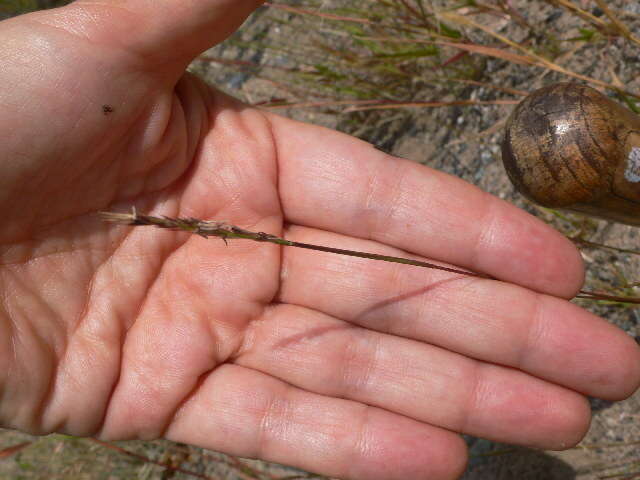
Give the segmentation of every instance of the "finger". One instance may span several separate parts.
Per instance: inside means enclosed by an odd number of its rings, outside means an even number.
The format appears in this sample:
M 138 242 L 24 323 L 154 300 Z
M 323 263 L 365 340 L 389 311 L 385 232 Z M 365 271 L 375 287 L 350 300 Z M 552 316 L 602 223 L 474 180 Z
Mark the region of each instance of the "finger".
M 93 41 L 100 43 L 108 43 L 125 48 L 144 60 L 150 66 L 167 66 L 173 63 L 181 70 L 198 54 L 223 40 L 240 26 L 250 13 L 264 2 L 261 0 L 80 0 L 71 5 L 66 13 L 56 20 L 53 14 L 49 14 L 49 21 L 59 22 L 69 29 L 90 35 Z
M 206 378 L 197 390 L 181 408 L 167 430 L 166 435 L 171 440 L 193 444 L 239 456 L 258 458 L 291 465 L 328 476 L 348 479 L 385 480 L 412 478 L 457 479 L 464 469 L 466 461 L 466 448 L 463 441 L 453 433 L 375 408 L 349 401 L 331 398 L 303 391 L 261 373 L 233 365 L 224 365 Z
M 625 398 L 638 388 L 640 381 L 640 351 L 633 339 L 618 328 L 569 302 L 501 282 L 454 275 L 440 271 L 332 255 L 292 248 L 283 250 L 283 275 L 278 301 L 303 306 L 364 327 L 426 342 L 484 361 L 513 367 L 592 396 L 614 400 Z M 401 256 L 406 253 L 375 243 L 302 227 L 288 229 L 286 237 L 291 240 Z
M 289 222 L 379 241 L 420 255 L 473 269 L 550 294 L 568 297 L 573 296 L 580 288 L 584 275 L 582 261 L 575 247 L 567 239 L 539 220 L 459 179 L 412 162 L 390 156 L 376 150 L 372 146 L 343 134 L 270 115 L 279 155 L 279 184 L 283 209 Z
M 234 363 L 270 374 L 300 388 L 324 395 L 349 399 L 378 407 L 451 430 L 501 441 L 543 448 L 562 449 L 578 443 L 589 426 L 590 410 L 585 398 L 574 392 L 530 376 L 516 370 L 476 361 L 431 345 L 353 327 L 346 323 L 308 309 L 282 304 L 266 312 L 254 326 L 248 341 L 241 349 Z

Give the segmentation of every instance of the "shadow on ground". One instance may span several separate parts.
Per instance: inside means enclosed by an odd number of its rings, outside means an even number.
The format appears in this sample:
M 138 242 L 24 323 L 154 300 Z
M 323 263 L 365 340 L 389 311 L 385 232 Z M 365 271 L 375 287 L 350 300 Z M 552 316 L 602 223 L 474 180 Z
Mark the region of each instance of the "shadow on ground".
M 462 480 L 557 480 L 573 480 L 577 478 L 576 471 L 564 461 L 544 452 L 518 447 L 501 446 L 482 439 L 470 439 L 470 456 L 469 467 Z

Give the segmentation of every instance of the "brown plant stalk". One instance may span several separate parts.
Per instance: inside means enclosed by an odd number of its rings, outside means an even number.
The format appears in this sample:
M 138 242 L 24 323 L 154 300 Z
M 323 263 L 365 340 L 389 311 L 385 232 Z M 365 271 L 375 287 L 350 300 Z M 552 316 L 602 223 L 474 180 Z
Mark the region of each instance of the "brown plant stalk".
M 205 238 L 212 237 L 220 237 L 226 244 L 228 239 L 245 239 L 260 242 L 265 242 L 279 245 L 313 250 L 380 261 L 410 265 L 438 270 L 463 275 L 491 279 L 488 275 L 480 273 L 447 267 L 423 261 L 386 255 L 343 249 L 288 240 L 269 233 L 251 231 L 220 221 L 207 221 L 189 217 L 183 218 L 173 218 L 165 216 L 152 216 L 137 213 L 136 209 L 132 208 L 131 213 L 99 212 L 101 219 L 108 222 L 131 226 L 152 226 L 195 234 Z M 581 290 L 576 298 L 640 304 L 640 298 L 615 296 L 600 293 Z

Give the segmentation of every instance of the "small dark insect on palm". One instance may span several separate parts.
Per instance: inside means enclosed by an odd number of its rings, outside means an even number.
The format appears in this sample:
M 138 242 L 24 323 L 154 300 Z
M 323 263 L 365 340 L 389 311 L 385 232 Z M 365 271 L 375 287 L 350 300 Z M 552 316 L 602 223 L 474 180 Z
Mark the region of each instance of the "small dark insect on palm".
M 102 111 L 105 116 L 110 114 L 114 112 L 114 110 L 112 106 L 105 104 L 106 105 L 102 105 Z

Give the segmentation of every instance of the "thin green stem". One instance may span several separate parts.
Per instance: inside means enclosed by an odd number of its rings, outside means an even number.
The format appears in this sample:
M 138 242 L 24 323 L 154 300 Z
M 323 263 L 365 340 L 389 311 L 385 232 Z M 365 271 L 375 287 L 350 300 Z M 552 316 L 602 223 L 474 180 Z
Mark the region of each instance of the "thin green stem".
M 611 295 L 583 290 L 580 290 L 579 294 L 574 298 L 578 298 L 590 300 L 601 300 L 619 303 L 636 304 L 640 304 L 640 298 L 636 297 L 619 296 Z
M 631 249 L 626 249 L 624 248 L 611 246 L 585 240 L 581 238 L 573 236 L 575 237 L 567 237 L 572 241 L 580 246 L 592 248 L 596 248 L 621 253 L 626 253 L 636 255 L 640 255 L 640 251 Z

